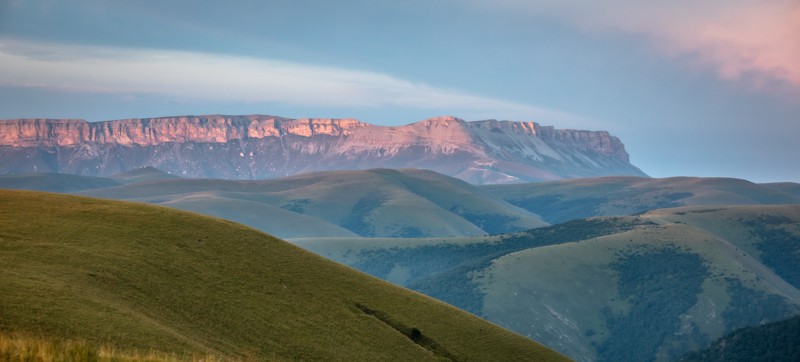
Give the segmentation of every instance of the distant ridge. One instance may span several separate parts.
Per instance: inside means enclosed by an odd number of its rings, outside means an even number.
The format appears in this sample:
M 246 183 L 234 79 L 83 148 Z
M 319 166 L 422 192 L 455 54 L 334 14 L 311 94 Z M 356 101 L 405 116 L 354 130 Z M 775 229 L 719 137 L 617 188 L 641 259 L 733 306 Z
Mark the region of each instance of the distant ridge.
M 26 119 L 0 120 L 0 174 L 51 172 L 95 176 L 109 176 L 152 165 L 173 175 L 196 178 L 251 179 L 274 178 L 312 171 L 381 168 L 416 168 L 429 169 L 476 184 L 510 183 L 612 175 L 647 176 L 631 163 L 622 141 L 605 131 L 563 130 L 535 123 L 489 120 L 470 122 L 451 116 L 436 117 L 403 126 L 390 127 L 373 125 L 353 119 L 308 118 L 294 119 L 265 115 L 228 116 L 224 115 L 202 115 L 118 120 L 93 123 L 72 119 Z

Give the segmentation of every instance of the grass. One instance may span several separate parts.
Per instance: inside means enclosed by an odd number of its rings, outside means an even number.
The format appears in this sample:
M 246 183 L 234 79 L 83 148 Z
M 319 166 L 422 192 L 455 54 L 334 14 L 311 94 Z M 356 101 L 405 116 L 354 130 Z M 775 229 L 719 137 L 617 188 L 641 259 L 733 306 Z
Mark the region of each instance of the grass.
M 0 361 L 70 361 L 81 362 L 85 361 L 112 362 L 142 361 L 165 362 L 200 361 L 208 362 L 225 361 L 245 361 L 246 359 L 223 358 L 219 356 L 206 354 L 185 354 L 181 355 L 152 350 L 148 351 L 128 350 L 122 350 L 107 344 L 100 344 L 90 343 L 84 340 L 78 340 L 51 338 L 20 333 L 0 333 Z
M 196 354 L 192 355 L 179 355 L 152 350 L 146 352 L 130 350 L 123 350 L 104 344 L 95 344 L 82 340 L 73 340 L 52 338 L 16 333 L 0 333 L 0 361 L 73 361 L 77 362 L 90 361 L 112 361 L 116 362 L 135 361 L 170 362 L 189 361 L 206 361 L 210 362 L 231 360 L 233 359 L 224 359 L 217 356 Z
M 657 355 L 664 359 L 667 355 L 699 347 L 729 331 L 734 326 L 752 316 L 764 316 L 765 320 L 748 321 L 748 325 L 787 317 L 800 311 L 800 298 L 797 291 L 759 262 L 757 255 L 750 255 L 737 246 L 745 243 L 750 236 L 745 233 L 737 234 L 738 240 L 734 242 L 691 224 L 713 225 L 713 231 L 733 227 L 746 215 L 794 215 L 794 220 L 800 220 L 800 206 L 750 206 L 721 208 L 717 213 L 688 213 L 699 208 L 683 208 L 649 213 L 641 217 L 664 223 L 656 228 L 631 231 L 578 242 L 529 249 L 496 258 L 491 267 L 475 275 L 474 279 L 485 292 L 484 309 L 487 319 L 543 342 L 575 358 L 597 360 L 599 347 L 612 335 L 608 315 L 622 317 L 633 316 L 634 301 L 620 292 L 620 271 L 613 267 L 632 250 L 670 250 L 665 248 L 677 248 L 683 254 L 699 256 L 708 270 L 708 275 L 701 276 L 701 292 L 680 298 L 687 301 L 692 299 L 690 308 L 676 312 L 680 317 L 661 315 L 681 326 L 670 334 L 659 347 Z M 663 282 L 653 282 L 657 290 L 639 297 L 645 304 L 656 306 L 667 289 Z M 657 324 L 655 317 L 645 314 L 638 317 L 651 327 L 638 333 L 642 339 L 656 333 L 658 328 L 671 328 L 668 323 Z M 637 350 L 643 347 L 636 338 L 624 338 L 624 343 Z M 676 299 L 670 305 L 677 304 L 679 297 L 669 296 Z M 653 355 L 646 360 L 660 360 Z M 684 276 L 680 279 L 688 284 L 688 279 Z M 692 220 L 699 216 L 704 221 Z
M 800 205 L 753 205 L 749 206 L 708 206 L 658 210 L 634 217 L 615 218 L 607 217 L 569 222 L 514 235 L 473 238 L 387 239 L 350 239 L 342 238 L 297 240 L 299 245 L 392 281 L 419 288 L 419 276 L 429 275 L 424 281 L 431 287 L 418 289 L 483 315 L 489 320 L 537 340 L 580 360 L 667 360 L 689 350 L 699 348 L 734 328 L 784 318 L 800 311 L 800 291 L 788 283 L 792 274 L 770 265 L 778 265 L 790 271 L 796 270 L 797 263 L 776 264 L 763 246 L 773 246 L 783 251 L 784 259 L 794 257 L 800 228 Z M 650 279 L 630 279 L 645 274 L 635 271 L 640 267 L 651 267 Z M 624 265 L 636 267 L 626 275 Z M 640 292 L 624 293 L 624 287 Z M 649 327 L 636 329 L 640 321 Z M 677 266 L 680 260 L 693 262 Z M 642 227 L 623 227 L 625 223 Z M 629 352 L 633 357 L 619 357 Z
M 512 232 L 546 225 L 538 216 L 483 194 L 479 189 L 462 181 L 429 171 L 376 169 L 359 171 L 339 171 L 311 173 L 273 180 L 243 181 L 195 179 L 166 180 L 128 184 L 121 186 L 86 191 L 85 195 L 97 197 L 142 201 L 209 214 L 249 225 L 282 237 L 343 236 L 353 233 L 363 236 L 396 237 L 482 235 L 491 232 Z M 286 223 L 271 223 L 254 219 L 236 209 L 259 209 L 262 215 L 274 215 L 290 221 Z
M 306 360 L 439 360 L 442 356 L 416 342 L 382 320 L 391 320 L 394 325 L 418 330 L 426 340 L 459 360 L 564 360 L 560 355 L 528 339 L 432 299 L 377 280 L 239 224 L 156 206 L 33 192 L 0 190 L 0 328 L 0 332 L 49 336 L 57 340 L 80 340 L 124 351 L 164 351 L 178 355 L 211 355 L 237 359 Z M 372 316 L 363 310 L 375 311 Z

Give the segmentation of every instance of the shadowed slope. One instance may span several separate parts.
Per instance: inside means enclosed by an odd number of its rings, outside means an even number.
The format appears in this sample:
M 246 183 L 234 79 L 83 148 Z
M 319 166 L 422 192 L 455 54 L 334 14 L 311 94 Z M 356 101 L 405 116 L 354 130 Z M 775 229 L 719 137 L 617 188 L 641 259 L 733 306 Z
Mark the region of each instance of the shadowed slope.
M 361 240 L 300 240 L 299 244 L 377 276 L 402 284 L 483 316 L 489 320 L 538 340 L 580 361 L 669 361 L 688 351 L 706 346 L 708 342 L 738 328 L 786 318 L 800 312 L 800 205 L 756 205 L 752 206 L 699 206 L 656 210 L 639 216 L 587 218 L 514 234 L 472 238 L 445 238 L 394 242 Z
M 376 169 L 361 171 L 343 171 L 312 173 L 273 180 L 241 181 L 198 179 L 186 179 L 155 181 L 87 191 L 85 195 L 105 198 L 135 200 L 187 209 L 247 224 L 281 237 L 339 236 L 352 235 L 379 237 L 413 237 L 467 235 L 511 232 L 547 225 L 538 216 L 508 203 L 488 196 L 476 187 L 459 180 L 430 171 L 409 169 L 405 170 Z M 259 213 L 246 215 L 240 210 L 253 210 L 259 204 Z M 273 222 L 275 214 L 287 222 Z M 264 222 L 252 222 L 259 216 Z
M 247 227 L 216 219 L 154 206 L 21 191 L 0 191 L 0 312 L 0 329 L 99 342 L 104 340 L 123 347 L 182 352 L 208 352 L 261 359 L 429 360 L 450 356 L 461 359 L 561 360 L 560 356 L 535 343 L 444 304 L 366 276 Z
M 633 177 L 601 177 L 525 184 L 483 186 L 482 189 L 488 193 L 541 216 L 551 224 L 580 218 L 596 216 L 631 215 L 661 208 L 701 205 L 744 205 L 800 203 L 800 183 L 756 184 L 742 179 L 724 178 L 676 177 L 656 179 Z

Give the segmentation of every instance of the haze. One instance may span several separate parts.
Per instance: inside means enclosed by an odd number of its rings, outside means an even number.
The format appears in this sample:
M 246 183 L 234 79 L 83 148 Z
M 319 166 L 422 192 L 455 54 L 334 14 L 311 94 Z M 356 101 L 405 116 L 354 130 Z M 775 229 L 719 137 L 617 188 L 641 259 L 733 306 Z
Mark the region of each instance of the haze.
M 604 129 L 623 139 L 633 163 L 652 176 L 726 176 L 758 181 L 800 181 L 800 169 L 796 165 L 800 147 L 795 139 L 800 131 L 800 3 L 794 0 L 643 3 L 631 0 L 613 0 L 590 6 L 578 1 L 535 0 L 406 1 L 399 3 L 360 1 L 240 1 L 233 5 L 207 1 L 0 1 L 0 119 L 28 117 L 83 118 L 92 121 L 124 118 L 213 113 L 234 114 L 266 113 L 289 117 L 346 117 L 383 125 L 405 124 L 438 115 L 454 115 L 471 121 L 489 118 L 532 121 L 561 128 Z

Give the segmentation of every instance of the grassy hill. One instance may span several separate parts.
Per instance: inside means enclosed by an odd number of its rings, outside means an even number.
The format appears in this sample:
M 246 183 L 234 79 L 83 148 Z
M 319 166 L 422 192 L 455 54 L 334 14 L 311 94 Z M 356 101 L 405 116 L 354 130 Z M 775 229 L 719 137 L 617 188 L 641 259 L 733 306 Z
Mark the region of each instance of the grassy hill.
M 612 177 L 598 177 L 537 183 L 482 186 L 483 191 L 541 216 L 550 223 L 558 223 L 574 219 L 596 216 L 631 215 L 662 208 L 703 205 L 736 205 L 787 204 L 800 203 L 800 184 L 792 183 L 757 184 L 745 180 L 728 178 L 675 177 L 667 178 Z
M 658 210 L 638 216 L 581 219 L 515 234 L 476 238 L 404 240 L 395 245 L 379 240 L 375 242 L 338 240 L 316 243 L 312 240 L 299 240 L 299 244 L 385 279 L 400 283 L 478 314 L 494 322 L 544 343 L 580 361 L 670 361 L 689 351 L 704 347 L 712 340 L 738 328 L 786 318 L 800 313 L 800 286 L 797 280 L 800 262 L 800 205 L 760 206 L 688 207 Z
M 34 174 L 0 175 L 0 188 L 12 189 L 33 190 L 66 193 L 74 193 L 87 190 L 112 187 L 122 185 L 119 181 L 113 179 L 96 177 L 64 174 L 46 173 Z
M 21 176 L 16 178 L 0 177 L 0 188 L 24 188 L 46 191 L 79 193 L 88 196 L 153 203 L 206 214 L 242 223 L 283 238 L 348 236 L 389 237 L 467 236 L 518 231 L 546 225 L 539 216 L 500 200 L 488 196 L 475 186 L 431 171 L 378 169 L 362 171 L 343 171 L 312 173 L 275 180 L 248 181 L 177 178 L 152 168 L 146 168 L 107 178 L 96 178 L 54 174 Z M 66 188 L 59 185 L 77 185 L 76 177 L 86 184 L 81 188 Z M 33 182 L 25 183 L 29 177 Z M 35 181 L 40 178 L 48 182 Z
M 563 360 L 561 356 L 529 340 L 442 303 L 364 275 L 239 224 L 162 207 L 36 192 L 0 190 L 0 330 L 4 333 L 27 333 L 49 338 L 72 338 L 130 349 L 163 351 L 184 354 L 196 353 L 256 359 L 399 360 Z

